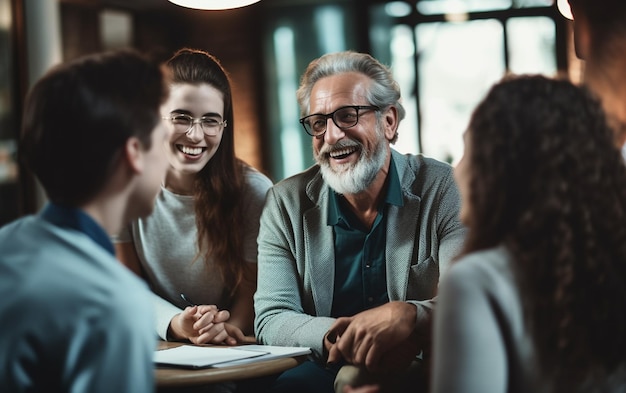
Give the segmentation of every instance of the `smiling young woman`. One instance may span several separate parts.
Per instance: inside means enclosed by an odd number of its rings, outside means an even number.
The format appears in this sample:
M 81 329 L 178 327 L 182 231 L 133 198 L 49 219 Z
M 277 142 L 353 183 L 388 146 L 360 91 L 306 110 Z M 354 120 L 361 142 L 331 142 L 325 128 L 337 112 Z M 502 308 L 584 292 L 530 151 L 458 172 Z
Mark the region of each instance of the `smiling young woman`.
M 170 165 L 153 214 L 145 219 L 136 221 L 115 240 L 119 258 L 147 280 L 154 292 L 157 309 L 157 331 L 162 339 L 188 340 L 195 343 L 235 344 L 242 341 L 245 335 L 252 335 L 253 307 L 252 297 L 256 287 L 256 260 L 259 219 L 267 190 L 273 184 L 268 178 L 236 157 L 234 151 L 234 123 L 230 80 L 216 57 L 199 50 L 181 49 L 165 64 L 172 74 L 169 99 L 161 108 L 161 116 L 173 132 L 164 147 Z M 179 297 L 182 292 L 198 303 L 190 307 Z

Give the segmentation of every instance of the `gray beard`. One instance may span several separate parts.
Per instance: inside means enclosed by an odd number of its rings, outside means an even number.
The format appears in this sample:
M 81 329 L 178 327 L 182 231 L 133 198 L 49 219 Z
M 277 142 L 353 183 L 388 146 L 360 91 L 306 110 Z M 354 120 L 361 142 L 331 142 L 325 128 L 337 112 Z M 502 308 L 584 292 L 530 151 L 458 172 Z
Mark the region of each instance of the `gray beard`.
M 339 171 L 334 170 L 330 165 L 329 160 L 321 160 L 316 156 L 316 160 L 320 167 L 321 173 L 324 180 L 334 191 L 340 194 L 357 194 L 364 191 L 370 186 L 385 163 L 387 150 L 384 135 L 379 134 L 378 144 L 370 157 L 361 149 L 358 161 L 353 165 L 350 164 L 342 167 Z

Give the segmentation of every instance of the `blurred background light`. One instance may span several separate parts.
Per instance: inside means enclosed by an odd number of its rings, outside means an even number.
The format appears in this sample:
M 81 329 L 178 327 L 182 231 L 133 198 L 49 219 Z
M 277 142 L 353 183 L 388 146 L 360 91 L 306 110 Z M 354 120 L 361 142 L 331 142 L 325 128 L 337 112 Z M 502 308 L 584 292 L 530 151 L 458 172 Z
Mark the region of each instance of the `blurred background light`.
M 258 2 L 261 0 L 168 0 L 172 3 L 183 7 L 206 10 L 221 10 L 237 8 L 247 6 Z

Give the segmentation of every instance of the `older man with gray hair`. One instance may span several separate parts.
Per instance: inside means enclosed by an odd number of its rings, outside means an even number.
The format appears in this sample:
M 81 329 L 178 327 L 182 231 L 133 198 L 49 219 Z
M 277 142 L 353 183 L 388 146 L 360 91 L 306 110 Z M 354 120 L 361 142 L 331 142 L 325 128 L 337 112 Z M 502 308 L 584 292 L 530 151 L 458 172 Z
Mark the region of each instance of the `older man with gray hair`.
M 405 113 L 400 101 L 400 90 L 389 69 L 368 54 L 347 51 L 325 55 L 311 62 L 304 74 L 297 95 L 302 114 L 301 125 L 312 138 L 316 165 L 275 185 L 269 192 L 260 225 L 258 267 L 258 288 L 255 298 L 255 333 L 263 344 L 310 347 L 314 353 L 310 360 L 278 377 L 271 388 L 271 392 L 324 392 L 341 391 L 345 379 L 352 380 L 355 374 L 365 382 L 378 381 L 384 389 L 397 390 L 402 383 L 425 385 L 426 377 L 418 372 L 406 373 L 407 367 L 426 361 L 432 313 L 439 277 L 460 249 L 464 238 L 464 228 L 459 220 L 459 196 L 449 165 L 420 155 L 402 155 L 390 147 L 397 139 L 398 126 Z M 410 381 L 409 375 L 423 378 Z

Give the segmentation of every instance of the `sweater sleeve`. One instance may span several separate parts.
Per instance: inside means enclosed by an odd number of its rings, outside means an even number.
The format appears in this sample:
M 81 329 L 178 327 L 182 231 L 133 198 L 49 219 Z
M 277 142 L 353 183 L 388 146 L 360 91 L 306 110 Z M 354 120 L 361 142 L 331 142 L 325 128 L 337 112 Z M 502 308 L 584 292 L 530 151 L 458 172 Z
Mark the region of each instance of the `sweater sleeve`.
M 481 272 L 477 266 L 461 260 L 452 267 L 441 282 L 437 308 L 435 312 L 433 353 L 434 359 L 432 381 L 433 393 L 503 393 L 507 391 L 507 353 L 503 337 L 493 305 L 494 300 L 489 295 L 489 277 Z
M 170 322 L 174 316 L 181 312 L 182 310 L 167 301 L 156 294 L 152 293 L 152 301 L 156 316 L 155 320 L 157 335 L 163 340 L 167 340 L 167 333 L 169 326 Z

